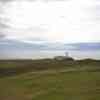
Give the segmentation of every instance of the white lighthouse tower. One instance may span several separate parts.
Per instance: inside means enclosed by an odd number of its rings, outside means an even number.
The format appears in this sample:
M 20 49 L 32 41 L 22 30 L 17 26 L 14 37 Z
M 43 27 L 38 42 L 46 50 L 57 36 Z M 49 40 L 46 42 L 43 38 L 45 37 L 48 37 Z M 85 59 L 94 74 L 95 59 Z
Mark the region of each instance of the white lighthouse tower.
M 68 58 L 69 58 L 69 53 L 67 52 L 65 52 L 65 57 Z

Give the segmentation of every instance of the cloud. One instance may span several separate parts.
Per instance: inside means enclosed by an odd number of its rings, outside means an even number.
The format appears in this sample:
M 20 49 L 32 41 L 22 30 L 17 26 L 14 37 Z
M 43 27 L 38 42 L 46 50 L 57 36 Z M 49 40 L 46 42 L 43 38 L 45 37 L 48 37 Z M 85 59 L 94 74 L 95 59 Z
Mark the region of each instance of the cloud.
M 1 29 L 10 28 L 8 27 L 10 26 L 5 23 L 0 22 L 0 29 Z
M 15 1 L 13 0 L 0 0 L 1 1 L 6 2 L 11 1 Z
M 67 2 L 72 0 L 42 0 L 43 1 L 47 3 L 52 2 L 66 2 L 67 1 Z
M 99 21 L 100 23 L 100 4 L 97 4 L 96 7 L 96 21 Z
M 34 27 L 24 28 L 11 28 L 3 30 L 3 32 L 6 36 L 6 39 L 10 39 L 15 40 L 13 39 L 26 42 L 30 43 L 29 42 L 31 43 L 34 42 L 32 43 L 37 42 L 41 42 L 47 39 L 46 38 L 45 35 L 46 37 L 45 33 L 46 35 L 48 31 L 48 29 L 41 26 L 32 26 Z
M 25 1 L 30 2 L 34 2 L 39 0 L 0 0 L 0 2 L 5 3 L 14 2 L 12 1 L 18 2 Z
M 6 36 L 4 34 L 0 33 L 0 40 L 4 38 Z
M 3 4 L 1 4 L 0 9 L 0 31 L 3 29 L 9 28 L 8 22 L 9 20 L 5 15 L 4 17 L 5 13 L 4 11 L 5 9 L 5 8 Z
M 94 41 L 95 42 L 100 41 L 100 33 L 99 35 L 100 30 L 99 26 L 100 26 L 99 22 L 97 23 L 96 19 L 98 18 L 98 20 L 99 20 L 98 14 L 99 16 L 99 8 L 98 6 L 96 10 L 96 5 L 94 0 L 67 0 L 71 2 L 54 3 L 53 0 L 51 0 L 48 1 L 53 3 L 46 4 L 42 2 L 39 1 L 41 0 L 35 0 L 40 2 L 38 2 L 32 3 L 27 0 L 11 0 L 16 2 L 11 2 L 12 1 L 8 0 L 4 2 L 10 2 L 9 4 L 1 4 L 5 7 L 2 8 L 2 18 L 3 20 L 7 19 L 9 21 L 5 21 L 1 23 L 2 31 L 6 36 L 7 38 L 12 39 L 16 39 L 20 41 L 26 41 L 31 43 L 35 41 L 34 38 L 41 38 L 50 42 L 56 42 L 56 41 L 64 43 L 77 42 L 90 42 Z M 55 1 L 62 1 L 60 0 L 54 0 Z M 30 40 L 30 38 L 33 38 L 33 39 Z M 65 1 L 67 1 L 66 0 L 62 0 Z M 23 2 L 21 2 L 19 1 L 23 1 Z M 24 1 L 28 1 L 26 2 L 24 2 Z M 2 1 L 4 0 L 0 0 Z M 96 14 L 97 12 L 97 16 Z
M 70 44 L 56 43 L 50 43 L 44 42 L 46 43 L 39 42 L 41 43 L 37 43 L 33 42 L 35 43 L 30 43 L 22 41 L 14 40 L 0 40 L 0 50 L 4 50 L 11 51 L 12 49 L 13 53 L 15 49 L 15 51 L 19 51 L 22 50 L 20 51 L 25 50 L 23 51 L 32 50 L 30 51 L 35 50 L 41 51 L 42 49 L 43 51 L 46 50 L 50 51 L 51 50 L 58 50 L 59 51 L 60 50 L 67 51 L 65 50 L 70 51 L 87 51 L 100 50 L 100 42 L 96 43 L 78 43 Z M 42 39 L 41 41 L 43 41 Z
M 5 3 L 11 2 L 12 1 L 16 1 L 14 0 L 0 0 L 0 2 Z
M 35 26 L 29 27 L 24 30 L 28 31 L 32 31 L 33 33 L 37 32 L 35 33 L 41 33 L 39 32 L 43 33 L 41 32 L 47 32 L 48 31 L 47 27 L 46 27 L 43 25 L 38 25 L 40 26 Z
M 18 2 L 23 1 L 29 1 L 33 2 L 36 1 L 49 2 L 60 2 L 67 1 L 71 1 L 69 0 L 0 0 L 0 2 L 7 3 L 7 2 L 16 1 L 20 1 Z

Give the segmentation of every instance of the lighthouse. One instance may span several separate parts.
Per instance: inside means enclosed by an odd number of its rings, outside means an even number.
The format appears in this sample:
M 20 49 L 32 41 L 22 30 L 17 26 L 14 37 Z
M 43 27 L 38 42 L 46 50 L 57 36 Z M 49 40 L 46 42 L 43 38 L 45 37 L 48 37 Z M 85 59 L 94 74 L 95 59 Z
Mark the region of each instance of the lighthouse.
M 67 53 L 66 51 L 64 56 L 57 56 L 53 59 L 61 61 L 62 60 L 71 61 L 75 60 L 71 57 L 70 58 L 68 51 Z
M 65 52 L 65 55 L 68 59 L 69 55 L 68 52 Z

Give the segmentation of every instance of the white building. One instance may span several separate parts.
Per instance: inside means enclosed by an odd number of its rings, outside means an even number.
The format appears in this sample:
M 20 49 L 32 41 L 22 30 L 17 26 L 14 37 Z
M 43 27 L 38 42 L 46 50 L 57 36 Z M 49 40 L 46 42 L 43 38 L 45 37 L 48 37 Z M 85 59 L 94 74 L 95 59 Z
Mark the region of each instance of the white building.
M 66 51 L 65 56 L 57 56 L 53 59 L 58 60 L 62 60 L 73 61 L 74 59 L 73 58 L 69 56 L 68 51 L 67 53 Z

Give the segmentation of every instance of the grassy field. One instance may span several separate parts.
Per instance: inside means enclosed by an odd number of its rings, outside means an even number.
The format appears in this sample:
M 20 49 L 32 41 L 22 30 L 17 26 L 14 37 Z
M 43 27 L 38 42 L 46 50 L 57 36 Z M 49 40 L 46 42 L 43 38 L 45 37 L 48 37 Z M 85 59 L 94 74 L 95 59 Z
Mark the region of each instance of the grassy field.
M 50 65 L 49 66 L 49 67 L 53 67 L 55 64 L 56 66 L 54 69 L 50 68 L 51 69 L 46 68 L 47 72 L 46 73 L 44 69 L 40 70 L 34 70 L 25 72 L 21 74 L 15 74 L 10 76 L 4 74 L 4 76 L 2 77 L 0 77 L 0 100 L 100 100 L 100 71 L 98 70 L 94 70 L 97 65 L 99 69 L 99 65 L 98 63 L 94 63 L 90 64 L 90 62 L 83 62 L 80 61 L 78 64 L 79 67 L 83 67 L 79 65 L 81 65 L 88 66 L 88 68 L 95 68 L 92 70 L 74 71 L 62 71 L 60 70 L 62 69 L 67 70 L 70 68 L 73 68 L 72 64 L 70 67 L 67 67 L 69 66 L 64 67 L 66 64 L 64 62 L 60 63 L 57 62 Z M 14 67 L 12 66 L 4 67 L 5 70 L 6 68 L 11 70 Z M 41 66 L 45 65 L 45 64 L 45 63 L 41 63 Z M 35 69 L 34 68 L 28 67 L 27 65 L 27 68 Z M 12 70 L 14 70 L 18 67 L 13 66 L 16 68 Z M 62 68 L 60 69 L 59 70 L 59 66 Z M 5 65 L 2 66 L 1 67 L 2 63 L 0 68 L 1 68 Z M 57 70 L 57 64 L 58 66 L 59 64 L 58 68 Z M 78 68 L 76 67 L 74 67 L 74 69 Z M 14 63 L 16 62 L 13 62 L 14 66 L 15 65 Z M 48 65 L 46 64 L 46 67 Z M 89 65 L 94 65 L 92 66 Z M 84 66 L 83 69 L 85 68 Z M 16 69 L 19 70 L 21 69 Z M 51 72 L 54 71 L 53 73 Z M 46 62 L 47 64 L 47 60 Z M 81 62 L 81 64 L 79 63 Z M 22 68 L 24 68 L 23 66 Z M 17 63 L 18 65 L 18 62 Z M 85 64 L 82 64 L 83 63 Z
M 64 60 L 60 60 L 59 62 L 59 60 L 49 59 L 42 59 L 40 60 L 0 60 L 0 77 L 5 76 L 10 76 L 24 73 L 31 72 L 39 71 L 50 70 L 57 70 L 66 69 L 64 70 L 69 69 L 84 69 L 88 70 L 86 69 L 93 70 L 91 69 L 96 70 L 100 70 L 100 60 L 96 60 L 88 59 L 78 61 L 74 60 L 68 61 Z
M 100 100 L 100 72 L 86 72 L 82 71 L 84 72 L 79 72 L 59 73 L 61 72 L 51 74 L 45 73 L 43 74 L 39 73 L 35 73 L 37 74 L 31 73 L 23 74 L 15 76 L 9 77 L 4 77 L 0 79 L 0 100 Z

